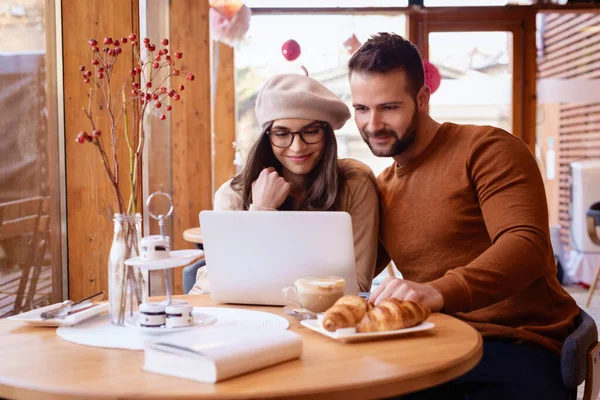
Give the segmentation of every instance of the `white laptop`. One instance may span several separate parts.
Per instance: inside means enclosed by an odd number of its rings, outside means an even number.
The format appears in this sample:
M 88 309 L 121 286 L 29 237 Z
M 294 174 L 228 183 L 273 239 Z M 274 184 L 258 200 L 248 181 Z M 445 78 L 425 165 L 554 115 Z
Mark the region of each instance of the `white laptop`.
M 279 211 L 267 212 L 231 211 L 203 211 L 199 214 L 212 300 L 223 303 L 270 305 L 288 305 L 281 290 L 303 276 L 315 275 L 344 277 L 346 281 L 345 294 L 358 294 L 351 217 L 347 212 L 295 212 Z

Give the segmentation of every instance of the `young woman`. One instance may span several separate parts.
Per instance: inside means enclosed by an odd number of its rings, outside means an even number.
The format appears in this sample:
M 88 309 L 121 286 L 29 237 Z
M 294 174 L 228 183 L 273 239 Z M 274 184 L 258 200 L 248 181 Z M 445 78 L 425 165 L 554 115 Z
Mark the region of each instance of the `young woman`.
M 338 158 L 334 130 L 340 129 L 350 117 L 349 109 L 342 100 L 317 81 L 307 76 L 292 74 L 282 74 L 269 79 L 259 92 L 256 103 L 256 117 L 263 130 L 250 152 L 245 167 L 241 173 L 222 185 L 215 195 L 214 210 L 239 210 L 262 211 L 291 210 L 318 211 L 346 211 L 351 215 L 353 228 L 357 279 L 359 291 L 369 291 L 373 277 L 377 252 L 379 221 L 379 202 L 375 178 L 369 167 L 355 160 Z M 206 292 L 205 272 L 202 268 L 198 273 L 197 281 L 190 294 Z

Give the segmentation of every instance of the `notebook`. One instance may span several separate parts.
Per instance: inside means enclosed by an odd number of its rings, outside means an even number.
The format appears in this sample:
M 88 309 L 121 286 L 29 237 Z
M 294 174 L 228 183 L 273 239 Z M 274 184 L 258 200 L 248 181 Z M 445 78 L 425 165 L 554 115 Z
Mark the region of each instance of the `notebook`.
M 144 371 L 194 380 L 206 383 L 214 383 L 240 375 L 301 357 L 302 353 L 302 340 L 299 334 L 289 331 L 257 329 L 248 328 L 244 330 L 215 327 L 198 332 L 180 333 L 163 336 L 159 339 L 147 341 L 144 348 L 145 355 L 143 369 Z

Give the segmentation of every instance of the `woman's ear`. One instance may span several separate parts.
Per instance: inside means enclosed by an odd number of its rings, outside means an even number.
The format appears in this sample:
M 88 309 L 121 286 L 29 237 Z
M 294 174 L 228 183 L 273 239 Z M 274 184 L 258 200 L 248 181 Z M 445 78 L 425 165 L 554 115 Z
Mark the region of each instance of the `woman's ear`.
M 429 107 L 429 102 L 431 94 L 431 90 L 427 85 L 423 85 L 417 94 L 417 101 L 418 111 L 425 112 L 427 112 Z

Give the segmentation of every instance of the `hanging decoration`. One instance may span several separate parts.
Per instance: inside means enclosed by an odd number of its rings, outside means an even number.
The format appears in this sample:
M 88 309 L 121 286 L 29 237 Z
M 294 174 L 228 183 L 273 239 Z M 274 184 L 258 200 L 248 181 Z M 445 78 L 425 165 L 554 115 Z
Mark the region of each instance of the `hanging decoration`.
M 299 44 L 295 40 L 291 39 L 283 43 L 281 50 L 282 54 L 286 60 L 290 61 L 294 61 L 299 57 L 301 53 L 301 49 Z
M 353 35 L 344 41 L 343 44 L 345 48 L 349 53 L 351 55 L 357 50 L 359 49 L 362 44 L 356 36 L 354 33 Z
M 424 69 L 425 73 L 425 84 L 430 87 L 432 95 L 438 89 L 441 83 L 441 75 L 437 67 L 433 64 L 427 60 L 423 60 Z
M 221 42 L 231 47 L 235 46 L 242 41 L 249 29 L 251 16 L 251 10 L 240 0 L 210 0 L 209 19 L 210 32 L 212 40 Z M 220 46 L 215 46 L 214 49 L 210 86 L 211 104 L 211 109 L 215 109 L 220 53 Z M 212 132 L 213 137 L 216 132 Z
M 224 43 L 232 47 L 236 45 L 243 39 L 249 28 L 251 16 L 251 10 L 240 0 L 213 0 L 210 2 L 209 19 L 210 32 L 212 40 Z M 219 52 L 220 46 L 215 46 L 215 52 L 213 56 L 213 65 L 211 77 L 211 102 L 214 107 L 219 58 Z
M 243 39 L 249 28 L 251 16 L 251 10 L 239 0 L 213 0 L 210 5 L 209 15 L 211 36 L 213 40 L 222 42 L 232 47 L 236 45 Z
M 210 3 L 210 7 L 216 11 L 229 21 L 231 20 L 244 4 L 239 0 L 212 0 Z

